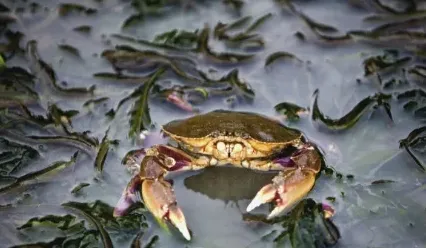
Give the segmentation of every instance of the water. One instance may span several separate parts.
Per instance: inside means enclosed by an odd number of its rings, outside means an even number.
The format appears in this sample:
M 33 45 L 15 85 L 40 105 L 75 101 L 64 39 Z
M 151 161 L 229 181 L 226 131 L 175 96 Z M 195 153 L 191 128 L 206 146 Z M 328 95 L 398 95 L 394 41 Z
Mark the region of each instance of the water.
M 201 57 L 197 57 L 197 66 L 204 71 L 214 67 L 220 75 L 225 75 L 234 68 L 238 68 L 240 77 L 250 84 L 256 94 L 253 104 L 239 104 L 233 109 L 251 111 L 275 116 L 273 106 L 282 101 L 292 102 L 302 106 L 310 106 L 314 90 L 319 88 L 319 105 L 322 112 L 333 118 L 340 118 L 362 99 L 378 91 L 373 81 L 358 85 L 356 78 L 363 78 L 362 62 L 366 57 L 382 53 L 383 49 L 360 43 L 321 45 L 300 18 L 286 11 L 281 11 L 273 1 L 246 1 L 239 17 L 221 2 L 197 4 L 194 11 L 188 12 L 176 6 L 165 18 L 150 18 L 125 30 L 121 30 L 122 23 L 134 10 L 127 1 L 84 1 L 85 5 L 99 10 L 92 16 L 78 15 L 59 18 L 56 1 L 44 1 L 41 5 L 50 9 L 33 14 L 27 11 L 22 14 L 14 13 L 18 21 L 10 26 L 24 33 L 23 48 L 28 40 L 36 40 L 39 54 L 56 71 L 58 82 L 67 81 L 67 87 L 89 87 L 96 84 L 95 96 L 78 97 L 49 94 L 39 102 L 45 107 L 50 99 L 63 109 L 75 109 L 81 112 L 71 120 L 76 133 L 91 130 L 91 135 L 101 140 L 108 128 L 108 139 L 118 139 L 120 143 L 109 150 L 102 175 L 97 174 L 93 166 L 93 157 L 81 151 L 76 163 L 55 175 L 0 196 L 0 205 L 15 204 L 1 208 L 0 243 L 5 247 L 26 243 L 51 240 L 50 233 L 33 233 L 15 229 L 34 216 L 70 213 L 60 205 L 68 201 L 91 202 L 98 199 L 114 207 L 131 176 L 121 164 L 121 160 L 128 151 L 140 147 L 128 137 L 129 116 L 134 100 L 129 101 L 120 108 L 112 121 L 104 115 L 110 108 L 115 108 L 120 100 L 140 85 L 100 79 L 91 76 L 99 72 L 113 72 L 111 65 L 99 55 L 106 49 L 113 49 L 115 45 L 129 44 L 140 49 L 144 47 L 109 37 L 112 33 L 120 33 L 150 40 L 158 34 L 175 28 L 189 30 L 202 29 L 205 22 L 212 28 L 219 22 L 227 23 L 250 14 L 256 19 L 270 12 L 274 15 L 257 30 L 267 46 L 257 54 L 253 62 L 230 67 L 211 64 Z M 319 202 L 327 202 L 325 197 L 334 196 L 336 200 L 332 205 L 336 212 L 333 221 L 339 228 L 342 237 L 335 247 L 424 247 L 426 243 L 424 232 L 426 225 L 424 188 L 425 176 L 405 151 L 399 148 L 398 141 L 420 125 L 420 121 L 403 111 L 401 104 L 392 103 L 393 124 L 383 111 L 368 112 L 352 129 L 341 132 L 332 132 L 314 125 L 307 116 L 290 125 L 300 129 L 324 150 L 327 163 L 341 173 L 354 175 L 354 180 L 343 179 L 322 175 L 308 196 Z M 174 178 L 174 186 L 179 205 L 183 210 L 194 236 L 191 242 L 184 241 L 178 234 L 172 235 L 163 232 L 147 213 L 148 222 L 151 229 L 149 235 L 159 235 L 159 241 L 154 247 L 191 247 L 195 248 L 234 247 L 275 247 L 272 242 L 260 240 L 277 226 L 254 227 L 243 223 L 242 214 L 250 201 L 247 192 L 256 192 L 267 180 L 260 178 L 257 183 L 241 179 L 243 187 L 236 186 L 235 178 L 223 168 L 210 172 L 223 179 L 223 185 L 213 180 L 205 180 L 197 173 L 181 174 Z M 308 16 L 318 22 L 334 26 L 342 32 L 371 28 L 363 19 L 370 12 L 352 7 L 342 1 L 302 1 L 296 5 Z M 20 176 L 32 171 L 38 170 L 55 161 L 68 160 L 78 148 L 67 145 L 26 140 L 21 136 L 3 132 L 2 135 L 15 141 L 30 144 L 41 152 L 41 157 L 13 175 Z M 174 119 L 192 115 L 164 103 L 154 102 L 149 105 L 152 121 L 158 126 Z M 290 52 L 305 62 L 301 64 L 280 62 L 264 67 L 266 57 L 277 50 Z M 228 107 L 223 99 L 217 99 L 201 106 L 201 112 Z M 57 48 L 62 42 L 78 48 L 81 58 L 67 54 Z M 82 107 L 85 101 L 107 96 L 109 100 L 91 107 Z M 16 56 L 6 65 L 27 67 L 23 56 Z M 209 44 L 216 52 L 228 49 L 221 42 L 210 38 Z M 70 193 L 71 189 L 82 182 L 91 183 L 77 196 Z M 80 25 L 92 25 L 92 32 L 87 35 L 71 30 Z M 392 184 L 369 185 L 379 179 L 395 180 Z M 127 247 L 131 240 L 119 241 L 112 239 L 117 247 Z M 306 41 L 298 40 L 294 34 L 299 31 L 306 35 Z M 256 178 L 257 174 L 241 171 L 243 177 Z M 29 5 L 5 1 L 7 6 Z M 40 131 L 28 129 L 30 135 L 40 135 Z M 255 212 L 266 213 L 268 207 L 262 207 Z M 171 81 L 183 80 L 172 76 Z M 34 106 L 33 111 L 42 111 Z

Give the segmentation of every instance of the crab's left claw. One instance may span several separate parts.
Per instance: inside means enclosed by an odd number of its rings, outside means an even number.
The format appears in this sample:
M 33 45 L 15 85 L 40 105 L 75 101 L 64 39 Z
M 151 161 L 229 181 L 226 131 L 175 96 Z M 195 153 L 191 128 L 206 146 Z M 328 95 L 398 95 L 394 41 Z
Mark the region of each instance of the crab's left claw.
M 263 187 L 256 195 L 247 208 L 248 213 L 249 212 L 262 204 L 275 201 L 276 205 L 267 218 L 270 219 L 288 210 L 302 199 L 312 188 L 315 182 L 315 173 L 310 170 L 304 170 L 297 168 L 298 169 L 289 170 L 280 172 L 277 176 L 273 178 L 273 182 Z
M 186 221 L 183 213 L 181 209 L 177 206 L 176 198 L 170 183 L 162 179 L 157 180 L 147 180 L 142 183 L 142 194 L 145 205 L 148 209 L 154 216 L 157 220 L 161 226 L 165 227 L 165 220 L 170 221 L 181 233 L 187 240 L 191 239 L 190 233 L 187 227 Z

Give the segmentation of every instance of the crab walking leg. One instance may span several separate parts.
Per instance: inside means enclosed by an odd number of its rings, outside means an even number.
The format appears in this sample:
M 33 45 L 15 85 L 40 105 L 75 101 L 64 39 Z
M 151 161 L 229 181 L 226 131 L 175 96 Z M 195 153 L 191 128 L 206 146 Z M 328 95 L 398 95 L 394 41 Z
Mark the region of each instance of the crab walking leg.
M 128 184 L 127 186 L 122 193 L 122 194 L 114 209 L 113 214 L 114 217 L 117 217 L 125 215 L 126 211 L 135 203 L 139 200 L 137 194 L 140 188 L 142 181 L 139 175 L 135 175 Z
M 278 175 L 272 179 L 272 183 L 264 186 L 256 195 L 247 208 L 248 213 L 262 204 L 275 201 L 276 205 L 272 212 L 268 215 L 268 219 L 275 217 L 287 210 L 302 199 L 306 195 L 307 195 L 314 185 L 316 174 L 320 171 L 321 163 L 319 154 L 313 147 L 306 147 L 301 150 L 296 152 L 289 158 L 282 158 L 271 161 L 272 165 L 268 165 L 267 167 L 279 168 L 280 165 L 282 168 Z

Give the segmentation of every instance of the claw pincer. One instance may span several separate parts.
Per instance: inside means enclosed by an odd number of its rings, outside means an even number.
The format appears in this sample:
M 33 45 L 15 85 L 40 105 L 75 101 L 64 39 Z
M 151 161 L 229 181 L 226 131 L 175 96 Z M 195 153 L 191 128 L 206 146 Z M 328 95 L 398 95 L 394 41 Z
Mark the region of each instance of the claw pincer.
M 124 215 L 126 210 L 132 205 L 137 202 L 136 192 L 139 192 L 146 207 L 154 216 L 161 226 L 165 226 L 164 221 L 168 221 L 178 229 L 187 240 L 191 240 L 191 236 L 187 226 L 185 218 L 181 210 L 177 205 L 176 198 L 171 183 L 165 180 L 164 177 L 168 172 L 168 167 L 163 160 L 158 157 L 158 154 L 149 154 L 142 159 L 140 172 L 138 175 L 134 176 L 123 193 L 114 210 L 114 216 L 120 216 Z M 172 158 L 162 156 L 167 162 L 167 158 Z
M 256 195 L 247 208 L 247 212 L 251 211 L 262 204 L 275 201 L 276 206 L 267 218 L 270 219 L 282 213 L 301 200 L 312 188 L 314 186 L 316 174 L 321 170 L 321 161 L 317 151 L 313 147 L 305 146 L 305 147 L 292 154 L 292 156 L 274 160 L 274 162 L 286 168 L 280 171 L 278 175 L 273 178 L 272 183 L 264 186 Z

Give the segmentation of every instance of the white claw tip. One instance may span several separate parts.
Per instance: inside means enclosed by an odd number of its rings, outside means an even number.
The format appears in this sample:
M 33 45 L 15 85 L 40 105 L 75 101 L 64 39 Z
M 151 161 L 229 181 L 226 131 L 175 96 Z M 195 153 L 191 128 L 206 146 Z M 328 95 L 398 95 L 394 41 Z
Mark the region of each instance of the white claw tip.
M 191 236 L 189 232 L 189 231 L 186 226 L 184 227 L 178 227 L 179 231 L 181 232 L 185 239 L 189 241 L 191 240 Z
M 262 204 L 263 203 L 260 198 L 256 197 L 255 197 L 247 207 L 246 211 L 249 212 L 251 211 Z
M 282 213 L 284 211 L 285 207 L 284 205 L 278 205 L 280 206 L 276 206 L 268 216 L 267 219 L 269 220 L 276 217 Z

